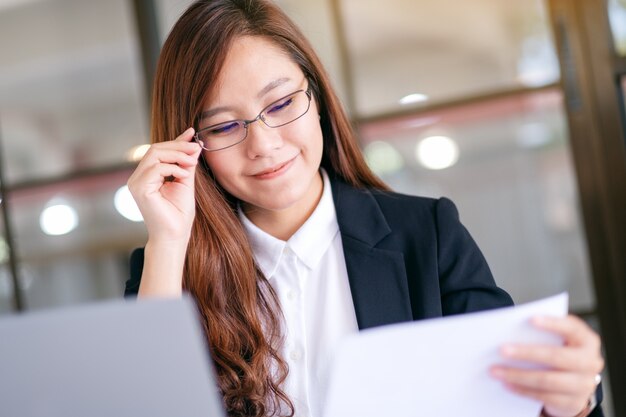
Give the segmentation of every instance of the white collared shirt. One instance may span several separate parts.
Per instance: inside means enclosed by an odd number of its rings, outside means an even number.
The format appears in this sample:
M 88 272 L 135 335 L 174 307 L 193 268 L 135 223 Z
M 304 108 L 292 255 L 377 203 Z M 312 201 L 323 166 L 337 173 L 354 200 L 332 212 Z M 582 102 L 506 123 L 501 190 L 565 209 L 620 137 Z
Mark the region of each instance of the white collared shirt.
M 256 226 L 239 209 L 239 217 L 249 238 L 256 261 L 277 294 L 285 320 L 285 342 L 280 352 L 289 365 L 289 373 L 283 387 L 295 407 L 295 417 L 321 417 L 323 410 L 330 373 L 331 360 L 339 341 L 346 335 L 358 332 L 358 326 L 351 294 L 341 240 L 330 183 L 325 171 L 321 170 L 324 184 L 322 196 L 316 208 L 309 218 L 287 242 L 275 238 Z

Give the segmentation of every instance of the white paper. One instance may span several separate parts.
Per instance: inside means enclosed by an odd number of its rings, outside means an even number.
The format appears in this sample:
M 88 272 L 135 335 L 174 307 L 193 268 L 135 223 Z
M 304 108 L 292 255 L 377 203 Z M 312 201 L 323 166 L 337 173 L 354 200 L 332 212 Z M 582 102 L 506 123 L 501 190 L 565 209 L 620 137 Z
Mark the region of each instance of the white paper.
M 501 382 L 490 376 L 489 369 L 494 364 L 508 364 L 499 353 L 499 348 L 506 343 L 541 344 L 562 345 L 561 337 L 541 331 L 530 324 L 531 316 L 565 316 L 567 312 L 568 296 L 564 293 L 546 299 L 514 307 L 382 327 L 364 331 L 345 339 L 337 353 L 334 363 L 324 416 L 329 417 L 418 417 L 538 417 L 542 406 L 539 402 L 507 391 Z M 517 366 L 530 366 L 518 362 Z

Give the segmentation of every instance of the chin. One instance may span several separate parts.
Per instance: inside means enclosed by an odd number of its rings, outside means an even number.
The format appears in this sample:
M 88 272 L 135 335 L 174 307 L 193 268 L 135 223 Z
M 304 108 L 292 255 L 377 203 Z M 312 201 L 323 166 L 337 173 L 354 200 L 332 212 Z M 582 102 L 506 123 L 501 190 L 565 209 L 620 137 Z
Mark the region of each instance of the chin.
M 292 208 L 299 203 L 307 204 L 311 196 L 314 175 L 318 175 L 316 171 L 309 175 L 298 175 L 287 179 L 282 184 L 276 183 L 275 184 L 269 183 L 267 188 L 257 186 L 256 189 L 250 187 L 246 187 L 245 191 L 237 194 L 233 193 L 242 203 L 252 208 L 255 207 L 259 209 L 271 211 L 280 211 Z
M 266 210 L 275 211 L 280 211 L 288 209 L 294 206 L 297 202 L 301 200 L 305 197 L 305 193 L 297 193 L 297 195 L 293 195 L 295 193 L 285 192 L 280 195 L 273 195 L 266 198 L 260 199 L 257 201 L 253 201 L 247 204 Z

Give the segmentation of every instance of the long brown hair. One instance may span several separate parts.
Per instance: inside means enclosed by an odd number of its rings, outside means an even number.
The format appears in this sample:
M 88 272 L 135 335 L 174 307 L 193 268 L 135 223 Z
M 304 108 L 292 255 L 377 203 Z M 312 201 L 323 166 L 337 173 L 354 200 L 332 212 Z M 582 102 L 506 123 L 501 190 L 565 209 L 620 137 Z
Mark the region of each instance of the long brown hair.
M 274 415 L 285 406 L 294 413 L 293 405 L 280 386 L 287 376 L 288 366 L 278 353 L 282 343 L 282 314 L 274 291 L 256 264 L 247 237 L 237 216 L 234 201 L 213 178 L 206 165 L 202 164 L 197 170 L 195 184 L 196 214 L 187 251 L 183 284 L 196 300 L 218 375 L 218 382 L 230 416 L 259 416 Z M 322 165 L 330 175 L 356 187 L 388 189 L 368 168 L 358 147 L 350 122 L 330 85 L 330 81 L 312 47 L 295 25 L 277 6 L 267 0 L 201 0 L 191 5 L 175 24 L 164 45 L 159 60 L 154 83 L 151 132 L 153 143 L 171 140 L 191 125 L 195 125 L 204 103 L 215 83 L 232 42 L 240 36 L 262 36 L 278 45 L 298 64 L 309 81 L 319 109 L 324 142 Z

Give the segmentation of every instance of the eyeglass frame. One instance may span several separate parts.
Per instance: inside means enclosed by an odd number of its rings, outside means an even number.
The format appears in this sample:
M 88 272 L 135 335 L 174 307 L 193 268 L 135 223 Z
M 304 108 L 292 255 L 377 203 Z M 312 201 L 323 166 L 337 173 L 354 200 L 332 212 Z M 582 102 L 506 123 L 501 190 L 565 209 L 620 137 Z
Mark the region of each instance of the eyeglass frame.
M 278 128 L 294 122 L 308 113 L 312 98 L 312 91 L 310 82 L 306 89 L 299 89 L 276 100 L 264 107 L 254 119 L 247 120 L 245 119 L 235 119 L 211 125 L 207 127 L 197 130 L 193 137 L 194 141 L 200 145 L 202 149 L 208 152 L 215 152 L 230 148 L 244 142 L 248 135 L 248 126 L 256 121 L 261 120 L 268 128 Z M 270 126 L 262 116 L 264 112 L 280 101 L 299 93 L 304 92 L 307 96 L 308 99 L 307 108 L 301 115 L 290 121 L 276 126 Z M 245 130 L 245 134 L 242 139 L 232 144 L 222 148 L 216 149 L 206 149 L 199 137 L 199 133 L 217 126 L 233 122 L 242 122 Z

